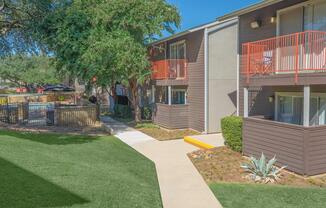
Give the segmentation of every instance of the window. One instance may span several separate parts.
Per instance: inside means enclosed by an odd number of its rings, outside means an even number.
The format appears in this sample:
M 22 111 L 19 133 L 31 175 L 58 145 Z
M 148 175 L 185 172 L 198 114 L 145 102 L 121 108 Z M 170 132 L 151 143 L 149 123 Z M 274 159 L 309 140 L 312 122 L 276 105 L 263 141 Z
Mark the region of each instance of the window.
M 326 31 L 326 2 L 315 2 L 304 6 L 304 30 L 311 30 Z
M 287 96 L 279 96 L 278 99 L 278 113 L 277 120 L 281 122 L 289 123 L 293 124 L 302 125 L 303 121 L 303 98 L 301 97 Z
M 172 104 L 186 104 L 186 90 L 184 89 L 173 89 L 172 92 Z
M 170 45 L 170 59 L 185 59 L 186 57 L 186 46 L 185 41 L 179 41 L 181 42 L 177 42 Z
M 276 120 L 282 122 L 300 125 L 304 124 L 303 123 L 303 95 L 300 95 L 300 93 L 280 93 L 275 97 L 277 97 L 276 102 Z M 326 125 L 326 94 L 318 93 L 313 93 L 310 99 L 310 126 Z
M 184 78 L 185 76 L 185 70 L 184 61 L 181 61 L 186 59 L 186 45 L 185 41 L 179 41 L 181 42 L 174 43 L 170 45 L 170 78 Z
M 155 91 L 155 97 L 156 97 L 155 99 L 157 103 L 166 104 L 168 104 L 168 88 L 165 86 L 161 86 L 163 87 L 157 87 Z
M 283 9 L 278 11 L 278 35 L 283 35 L 290 34 L 303 31 L 311 30 L 326 31 L 326 2 L 319 0 L 312 0 L 298 5 Z

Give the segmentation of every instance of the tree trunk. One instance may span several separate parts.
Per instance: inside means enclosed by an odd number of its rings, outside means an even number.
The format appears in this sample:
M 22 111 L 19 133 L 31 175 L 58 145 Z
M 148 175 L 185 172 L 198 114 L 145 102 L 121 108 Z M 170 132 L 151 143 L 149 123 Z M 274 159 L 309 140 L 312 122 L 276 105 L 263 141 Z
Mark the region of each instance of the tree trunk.
M 129 85 L 131 90 L 132 98 L 131 102 L 133 106 L 134 110 L 134 116 L 135 122 L 140 122 L 141 120 L 141 111 L 139 105 L 139 97 L 138 90 L 137 86 L 138 84 L 136 79 L 130 79 L 129 81 Z

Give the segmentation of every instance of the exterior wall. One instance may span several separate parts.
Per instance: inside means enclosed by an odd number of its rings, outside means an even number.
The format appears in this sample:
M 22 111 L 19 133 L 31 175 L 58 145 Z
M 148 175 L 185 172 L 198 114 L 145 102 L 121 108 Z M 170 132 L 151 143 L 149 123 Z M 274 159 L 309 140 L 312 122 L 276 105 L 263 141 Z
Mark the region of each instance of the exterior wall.
M 225 25 L 219 26 L 209 29 L 208 44 L 208 116 L 208 133 L 221 132 L 220 120 L 226 116 L 236 114 L 237 96 L 237 43 L 238 25 L 236 19 Z
M 243 15 L 239 17 L 239 27 L 240 35 L 239 39 L 240 47 L 244 43 L 249 42 L 275 37 L 277 31 L 276 27 L 276 23 L 270 23 L 270 18 L 276 16 L 278 10 L 292 6 L 307 0 L 285 0 L 275 4 Z M 261 20 L 261 27 L 257 29 L 253 29 L 250 27 L 250 23 L 256 20 Z
M 300 3 L 307 1 L 305 0 L 285 0 L 267 7 L 245 14 L 239 17 L 239 54 L 242 54 L 241 48 L 242 44 L 248 42 L 271 38 L 276 36 L 277 31 L 277 27 L 276 23 L 270 23 L 270 18 L 276 16 L 278 10 L 286 8 L 294 5 Z M 240 69 L 240 73 L 239 102 L 239 114 L 243 116 L 243 89 L 246 84 L 245 81 L 246 78 L 243 75 Z M 250 27 L 250 23 L 256 20 L 261 20 L 262 26 L 257 29 L 253 29 Z M 294 86 L 294 77 L 291 82 Z
M 274 119 L 275 103 L 275 98 L 273 102 L 269 102 L 269 98 L 270 96 L 274 96 L 276 92 L 302 92 L 303 94 L 303 86 L 293 86 L 287 85 L 285 86 L 275 86 L 253 87 L 249 87 L 249 116 L 263 116 L 267 118 Z M 311 86 L 311 92 L 314 93 L 326 93 L 326 85 L 315 85 Z
M 158 80 L 151 82 L 157 86 L 188 86 L 187 106 L 185 107 L 181 105 L 178 109 L 185 108 L 188 110 L 181 113 L 189 112 L 186 120 L 184 114 L 182 117 L 178 116 L 178 112 L 174 112 L 175 114 L 164 114 L 169 107 L 169 106 L 162 107 L 162 105 L 158 105 L 154 117 L 154 122 L 165 127 L 173 129 L 180 128 L 190 128 L 201 132 L 204 131 L 204 110 L 205 108 L 204 95 L 204 36 L 204 30 L 200 30 L 195 32 L 187 34 L 183 36 L 170 40 L 162 44 L 166 47 L 166 56 L 169 60 L 169 45 L 179 41 L 186 40 L 186 55 L 188 63 L 188 80 Z M 166 58 L 161 54 L 159 57 L 162 57 Z M 167 115 L 171 116 L 167 119 Z M 157 60 L 155 57 L 152 59 Z
M 325 162 L 326 154 L 326 127 L 324 126 L 319 126 L 321 127 L 317 127 L 311 128 L 309 130 L 309 136 L 310 137 L 304 138 L 308 140 L 307 144 L 306 157 L 308 169 L 309 170 L 308 175 L 314 175 L 324 173 L 326 173 L 326 160 Z
M 154 111 L 154 122 L 159 125 L 166 128 L 171 129 L 181 129 L 188 128 L 189 118 L 189 105 L 171 105 L 171 106 L 164 104 L 156 104 L 156 107 Z
M 314 127 L 310 127 L 308 128 L 300 126 L 253 118 L 247 118 L 244 120 L 243 135 L 243 153 L 248 156 L 260 157 L 262 151 L 269 159 L 276 155 L 277 161 L 277 165 L 281 166 L 286 165 L 288 169 L 302 175 L 308 175 L 308 176 L 326 173 L 326 163 L 325 159 L 326 155 L 326 126 Z
M 193 45 L 188 44 L 190 48 L 188 49 L 197 51 L 196 53 L 192 53 L 188 52 L 187 53 L 189 64 L 188 63 L 189 68 L 188 75 L 189 82 L 188 91 L 188 95 L 189 113 L 190 111 L 189 120 L 189 128 L 196 130 L 201 132 L 205 130 L 205 80 L 204 61 L 205 57 L 204 44 L 204 30 L 199 31 L 193 34 Z

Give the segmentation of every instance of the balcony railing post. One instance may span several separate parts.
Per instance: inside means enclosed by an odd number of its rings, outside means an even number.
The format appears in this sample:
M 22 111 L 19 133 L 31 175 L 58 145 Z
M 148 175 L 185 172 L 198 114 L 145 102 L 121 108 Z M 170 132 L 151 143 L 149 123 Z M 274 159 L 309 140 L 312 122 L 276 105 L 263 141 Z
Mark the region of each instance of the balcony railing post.
M 242 44 L 242 73 L 248 84 L 251 78 L 256 75 L 271 74 L 273 72 L 276 74 L 292 74 L 293 77 L 296 84 L 299 83 L 301 72 L 314 72 L 318 71 L 325 72 L 326 68 L 326 44 L 325 40 L 326 36 L 326 32 L 322 31 L 305 31 L 302 32 L 285 35 L 274 37 L 268 39 L 245 43 Z
M 296 47 L 295 62 L 295 82 L 297 85 L 298 81 L 298 77 L 299 63 L 299 34 L 301 33 L 297 33 L 296 36 L 296 42 L 295 40 Z
M 162 79 L 167 79 L 169 75 L 168 73 L 168 69 L 170 66 L 170 61 L 166 60 L 164 62 L 164 78 Z
M 249 84 L 250 73 L 249 69 L 250 71 L 250 43 L 246 44 L 247 46 L 247 65 L 246 70 L 247 80 L 247 84 Z

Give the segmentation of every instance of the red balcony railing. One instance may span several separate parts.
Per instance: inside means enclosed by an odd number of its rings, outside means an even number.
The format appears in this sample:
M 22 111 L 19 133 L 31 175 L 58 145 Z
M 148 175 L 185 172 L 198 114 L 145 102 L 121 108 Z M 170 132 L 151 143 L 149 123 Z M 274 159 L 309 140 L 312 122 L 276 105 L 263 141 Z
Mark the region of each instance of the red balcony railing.
M 187 75 L 187 61 L 184 59 L 171 59 L 167 60 L 163 60 L 152 62 L 152 79 L 156 80 L 173 79 L 186 79 Z
M 316 72 L 326 71 L 326 32 L 318 31 L 306 31 L 298 33 L 282 36 L 272 38 L 243 44 L 242 49 L 242 72 L 247 78 L 247 83 L 249 83 L 250 77 L 257 75 L 279 74 L 286 73 L 293 73 L 295 78 L 295 82 L 298 82 L 298 73 L 309 72 Z

